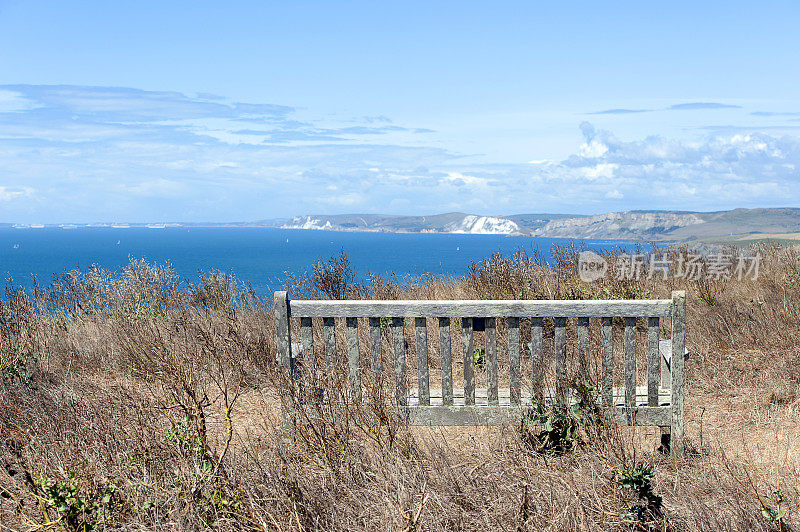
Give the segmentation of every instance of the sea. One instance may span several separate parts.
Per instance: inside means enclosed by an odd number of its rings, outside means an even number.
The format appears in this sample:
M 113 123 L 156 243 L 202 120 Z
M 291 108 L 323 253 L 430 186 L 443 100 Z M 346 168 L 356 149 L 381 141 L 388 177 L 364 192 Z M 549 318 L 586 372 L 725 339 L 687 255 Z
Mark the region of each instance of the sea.
M 161 228 L 131 227 L 124 228 L 90 227 L 0 228 L 0 273 L 6 281 L 30 287 L 35 277 L 41 285 L 48 285 L 54 275 L 66 270 L 87 269 L 94 265 L 115 271 L 134 259 L 144 258 L 159 264 L 169 263 L 184 282 L 196 282 L 200 273 L 215 270 L 234 275 L 239 281 L 248 283 L 261 297 L 269 297 L 274 290 L 283 289 L 290 276 L 299 278 L 309 273 L 314 261 L 327 260 L 343 251 L 347 256 L 357 281 L 363 282 L 371 274 L 394 278 L 401 283 L 425 274 L 459 276 L 467 274 L 471 263 L 482 261 L 495 253 L 510 256 L 519 251 L 539 255 L 546 261 L 552 260 L 552 246 L 572 245 L 585 250 L 628 249 L 632 245 L 622 241 L 556 239 L 498 235 L 344 232 L 255 227 L 182 227 Z

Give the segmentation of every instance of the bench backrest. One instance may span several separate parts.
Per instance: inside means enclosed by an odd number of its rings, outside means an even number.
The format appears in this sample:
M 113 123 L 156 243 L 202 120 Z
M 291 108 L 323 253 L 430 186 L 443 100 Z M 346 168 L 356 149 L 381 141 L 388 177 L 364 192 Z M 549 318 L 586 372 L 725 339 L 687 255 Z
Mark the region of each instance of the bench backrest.
M 275 292 L 278 362 L 289 374 L 292 361 L 292 320 L 299 317 L 299 339 L 304 353 L 313 353 L 312 319 L 321 319 L 327 372 L 336 371 L 336 318 L 345 320 L 347 342 L 348 378 L 353 400 L 362 401 L 362 373 L 358 334 L 358 318 L 368 318 L 370 362 L 374 375 L 382 374 L 381 326 L 391 326 L 396 398 L 397 405 L 406 411 L 412 424 L 493 424 L 519 420 L 519 413 L 525 406 L 521 391 L 521 353 L 526 346 L 522 344 L 521 323 L 530 324 L 530 338 L 532 401 L 547 400 L 543 379 L 543 356 L 545 319 L 552 320 L 556 381 L 550 399 L 568 403 L 569 384 L 566 380 L 568 320 L 575 319 L 579 373 L 589 377 L 590 343 L 590 318 L 599 318 L 601 373 L 599 380 L 600 401 L 624 424 L 669 427 L 673 452 L 682 453 L 685 331 L 685 293 L 677 290 L 669 300 L 434 300 L 377 301 L 361 300 L 289 300 L 285 292 Z M 430 400 L 427 319 L 438 320 L 441 385 L 435 404 Z M 411 403 L 406 385 L 406 353 L 404 329 L 406 319 L 413 319 L 416 343 L 417 390 Z M 647 320 L 646 393 L 637 399 L 636 318 Z M 614 356 L 612 332 L 615 318 L 623 323 L 624 396 L 615 396 L 613 384 Z M 498 318 L 506 320 L 509 377 L 507 399 L 501 400 L 498 372 Z M 461 329 L 463 357 L 463 394 L 458 390 L 458 401 L 454 397 L 451 329 L 459 320 Z M 476 402 L 474 336 L 475 329 L 484 331 L 486 395 Z M 659 342 L 661 320 L 669 320 L 671 339 Z

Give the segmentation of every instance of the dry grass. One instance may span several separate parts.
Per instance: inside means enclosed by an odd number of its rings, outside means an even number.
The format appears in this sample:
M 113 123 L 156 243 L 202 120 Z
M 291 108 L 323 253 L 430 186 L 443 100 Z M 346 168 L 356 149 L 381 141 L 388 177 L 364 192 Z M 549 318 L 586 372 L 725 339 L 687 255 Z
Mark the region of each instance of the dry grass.
M 797 248 L 759 247 L 763 260 L 758 280 L 702 283 L 658 279 L 584 284 L 577 280 L 574 249 L 557 250 L 552 268 L 533 257 L 490 258 L 462 278 L 421 278 L 402 285 L 377 277 L 360 286 L 347 282 L 347 266 L 338 258 L 317 265 L 314 278 L 291 287 L 303 297 L 339 296 L 366 298 L 604 298 L 667 297 L 672 289 L 686 289 L 688 294 L 687 426 L 691 452 L 680 465 L 656 451 L 656 432 L 588 424 L 582 430 L 582 445 L 562 456 L 537 453 L 519 428 L 408 428 L 392 415 L 386 400 L 368 401 L 367 412 L 351 406 L 309 413 L 308 428 L 292 441 L 281 434 L 279 396 L 276 390 L 274 326 L 270 306 L 229 277 L 212 273 L 193 286 L 182 284 L 169 267 L 134 261 L 120 273 L 97 270 L 64 273 L 49 287 L 27 291 L 8 285 L 0 309 L 0 529 L 27 530 L 152 529 L 501 530 L 773 530 L 797 528 L 800 451 L 800 252 Z M 663 498 L 663 513 L 635 523 L 626 512 L 639 499 L 633 490 L 621 487 L 620 474 L 645 461 L 654 468 L 653 490 Z M 782 519 L 768 517 L 777 490 L 783 490 Z

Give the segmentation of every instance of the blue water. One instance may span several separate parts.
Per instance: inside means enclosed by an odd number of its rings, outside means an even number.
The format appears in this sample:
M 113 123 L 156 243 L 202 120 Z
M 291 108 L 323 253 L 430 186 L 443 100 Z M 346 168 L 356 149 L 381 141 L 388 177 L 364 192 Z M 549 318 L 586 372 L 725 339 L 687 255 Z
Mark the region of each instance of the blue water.
M 617 241 L 578 241 L 493 235 L 359 233 L 258 228 L 193 228 L 179 227 L 162 229 L 134 228 L 21 229 L 0 228 L 0 275 L 12 277 L 15 283 L 30 286 L 32 273 L 43 284 L 48 284 L 53 274 L 76 268 L 84 269 L 94 264 L 107 269 L 115 269 L 129 262 L 129 258 L 143 258 L 160 263 L 169 262 L 183 279 L 193 283 L 201 271 L 218 270 L 235 275 L 239 280 L 249 282 L 260 295 L 269 295 L 273 290 L 283 287 L 287 271 L 302 276 L 315 260 L 328 258 L 344 249 L 359 281 L 365 279 L 368 273 L 405 276 L 429 273 L 455 275 L 465 275 L 471 262 L 488 258 L 494 251 L 509 255 L 521 250 L 531 254 L 538 251 L 548 261 L 552 245 L 574 242 L 576 246 L 591 249 L 617 248 L 622 244 Z

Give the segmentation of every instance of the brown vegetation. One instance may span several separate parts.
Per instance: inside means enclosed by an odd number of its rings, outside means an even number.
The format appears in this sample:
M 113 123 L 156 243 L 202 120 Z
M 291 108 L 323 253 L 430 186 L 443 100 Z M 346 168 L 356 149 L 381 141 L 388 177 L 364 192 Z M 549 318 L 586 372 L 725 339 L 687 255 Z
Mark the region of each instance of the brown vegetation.
M 96 269 L 60 274 L 48 288 L 8 285 L 0 302 L 0 529 L 27 530 L 153 529 L 356 530 L 571 530 L 575 529 L 710 530 L 788 530 L 797 527 L 800 450 L 800 252 L 797 248 L 759 247 L 763 260 L 757 280 L 678 281 L 674 279 L 606 280 L 590 284 L 577 280 L 575 250 L 556 250 L 552 268 L 531 256 L 492 257 L 457 279 L 426 277 L 398 283 L 378 277 L 353 285 L 345 256 L 316 264 L 311 279 L 289 287 L 301 297 L 471 299 L 667 298 L 673 289 L 687 289 L 687 406 L 688 456 L 680 463 L 658 452 L 656 430 L 613 427 L 589 421 L 578 423 L 576 441 L 547 453 L 532 428 L 408 428 L 379 400 L 366 401 L 382 422 L 365 424 L 359 416 L 310 414 L 306 427 L 292 439 L 282 434 L 276 380 L 274 326 L 270 305 L 228 276 L 212 272 L 195 285 L 182 284 L 169 267 L 135 261 L 118 273 Z

